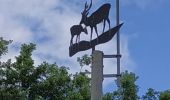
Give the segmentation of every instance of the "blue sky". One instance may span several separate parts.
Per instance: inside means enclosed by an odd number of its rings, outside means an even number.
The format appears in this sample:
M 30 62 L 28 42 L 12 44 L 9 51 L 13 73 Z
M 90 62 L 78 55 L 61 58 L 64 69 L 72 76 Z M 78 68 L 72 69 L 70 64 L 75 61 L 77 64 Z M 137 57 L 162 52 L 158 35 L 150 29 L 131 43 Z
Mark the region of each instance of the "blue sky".
M 35 65 L 37 65 L 44 61 L 52 63 L 56 62 L 60 66 L 64 65 L 65 66 L 70 67 L 70 73 L 74 73 L 80 71 L 80 67 L 76 61 L 76 58 L 85 54 L 90 54 L 91 50 L 83 52 L 77 54 L 71 58 L 68 55 L 68 48 L 71 35 L 69 29 L 73 25 L 78 24 L 81 18 L 80 12 L 81 12 L 84 6 L 85 0 L 29 0 L 0 0 L 0 36 L 2 36 L 6 39 L 10 39 L 14 41 L 10 46 L 9 53 L 5 56 L 1 60 L 5 61 L 10 58 L 13 58 L 13 61 L 15 61 L 14 57 L 18 55 L 20 46 L 23 43 L 28 43 L 32 42 L 37 44 L 37 50 L 33 53 L 33 58 L 35 61 Z M 121 62 L 121 67 L 122 71 L 127 70 L 134 72 L 139 76 L 137 83 L 140 86 L 139 91 L 140 95 L 144 93 L 148 88 L 153 88 L 159 91 L 163 90 L 170 89 L 170 77 L 170 65 L 169 61 L 170 57 L 170 45 L 169 47 L 170 39 L 170 27 L 170 14 L 168 10 L 170 9 L 170 0 L 120 0 L 120 19 L 124 24 L 120 31 L 121 37 L 121 51 L 122 55 Z M 106 2 L 112 3 L 112 7 L 110 13 L 111 26 L 114 27 L 115 25 L 115 0 L 93 0 L 93 6 L 90 13 L 94 11 L 101 5 Z M 115 38 L 113 40 L 103 45 L 97 47 L 98 50 L 102 50 L 104 53 L 111 54 L 116 52 Z M 104 73 L 116 73 L 116 60 L 104 60 Z M 106 79 L 104 82 L 104 92 L 115 90 L 116 88 L 114 81 L 114 79 Z M 90 39 L 89 35 L 81 34 L 82 39 Z M 90 67 L 87 66 L 82 70 L 86 69 L 90 70 Z M 97 26 L 102 28 L 102 23 Z M 95 37 L 95 34 L 92 36 Z
M 138 83 L 140 87 L 140 91 L 143 93 L 146 89 L 150 87 L 155 89 L 158 90 L 163 90 L 170 89 L 170 77 L 169 79 L 170 73 L 170 66 L 169 62 L 170 56 L 169 52 L 170 50 L 169 42 L 170 42 L 169 38 L 170 34 L 170 27 L 169 29 L 170 23 L 170 18 L 169 20 L 170 14 L 168 10 L 170 7 L 169 8 L 170 1 L 166 0 L 158 1 L 160 0 L 153 0 L 146 6 L 141 8 L 134 5 L 129 6 L 125 7 L 122 7 L 122 20 L 124 20 L 126 24 L 122 30 L 125 34 L 135 34 L 135 37 L 132 39 L 130 39 L 129 46 L 129 50 L 134 62 L 137 64 L 137 68 L 136 68 L 135 72 L 139 77 Z
M 139 93 L 140 95 L 144 93 L 145 93 L 148 88 L 153 88 L 158 91 L 162 91 L 168 89 L 170 89 L 170 77 L 169 79 L 170 73 L 170 65 L 169 61 L 170 57 L 170 52 L 169 54 L 170 48 L 169 44 L 170 42 L 169 38 L 170 34 L 170 27 L 169 29 L 170 23 L 170 14 L 168 10 L 169 8 L 170 10 L 170 1 L 166 0 L 148 0 L 148 2 L 144 0 L 137 1 L 135 1 L 139 3 L 130 3 L 126 5 L 123 5 L 123 0 L 122 1 L 120 10 L 121 16 L 121 20 L 125 23 L 121 31 L 122 34 L 128 35 L 129 39 L 128 48 L 131 56 L 136 65 L 136 69 L 134 71 L 139 78 L 137 82 L 140 88 L 139 89 Z M 144 2 L 140 5 L 140 1 Z

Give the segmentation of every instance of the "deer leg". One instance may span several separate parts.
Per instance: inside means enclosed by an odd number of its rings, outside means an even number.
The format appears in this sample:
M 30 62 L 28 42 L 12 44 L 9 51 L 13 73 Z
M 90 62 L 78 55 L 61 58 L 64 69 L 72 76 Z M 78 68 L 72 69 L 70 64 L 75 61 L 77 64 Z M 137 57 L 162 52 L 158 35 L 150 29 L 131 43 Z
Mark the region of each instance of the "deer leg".
M 90 43 L 92 39 L 93 27 L 91 27 L 91 32 Z
M 106 20 L 104 20 L 103 31 L 104 34 L 105 24 Z
M 107 21 L 109 25 L 109 31 L 110 29 L 110 21 L 108 17 Z
M 80 42 L 80 34 L 79 37 L 79 41 L 77 42 Z
M 76 44 L 78 39 L 78 34 L 76 38 Z
M 70 47 L 73 43 L 73 37 L 72 35 L 70 42 Z
M 97 35 L 97 44 L 98 42 L 98 35 L 97 26 L 95 26 L 95 31 Z
M 91 32 L 90 41 L 90 45 L 92 48 L 92 41 L 91 43 L 92 39 L 93 27 L 89 27 L 91 28 Z
M 77 43 L 79 43 L 80 39 L 80 35 L 77 35 Z
M 80 35 L 77 35 L 78 37 L 77 41 L 78 39 L 78 51 L 79 49 L 79 45 L 80 39 Z
M 97 26 L 95 26 L 95 31 L 97 35 L 97 37 L 98 39 L 98 35 Z

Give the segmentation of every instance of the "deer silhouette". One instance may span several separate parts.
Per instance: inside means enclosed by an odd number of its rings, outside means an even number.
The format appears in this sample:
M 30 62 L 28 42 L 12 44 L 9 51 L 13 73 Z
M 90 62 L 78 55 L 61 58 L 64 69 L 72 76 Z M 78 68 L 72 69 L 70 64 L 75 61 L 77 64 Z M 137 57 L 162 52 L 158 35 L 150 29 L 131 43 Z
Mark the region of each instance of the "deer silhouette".
M 111 7 L 112 6 L 108 3 L 104 4 L 93 13 L 89 16 L 88 17 L 89 11 L 91 8 L 92 4 L 92 0 L 91 1 L 90 6 L 89 4 L 88 6 L 86 1 L 85 6 L 83 12 L 80 14 L 82 14 L 82 18 L 80 22 L 80 24 L 85 24 L 86 28 L 88 26 L 90 26 L 91 30 L 91 33 L 90 42 L 92 38 L 93 28 L 94 28 L 97 35 L 98 38 L 97 24 L 101 23 L 103 20 L 104 24 L 103 27 L 103 31 L 104 33 L 105 26 L 105 22 L 107 21 L 109 25 L 109 30 L 110 28 L 109 12 Z
M 73 39 L 76 34 L 78 36 L 76 37 L 76 43 L 77 43 L 77 40 L 78 42 L 80 41 L 80 34 L 81 34 L 81 32 L 84 32 L 85 34 L 88 34 L 87 29 L 82 27 L 82 25 L 74 25 L 70 28 L 70 32 L 71 32 L 71 40 L 70 40 L 70 45 L 72 45 L 73 44 Z M 79 41 L 78 41 L 79 40 Z

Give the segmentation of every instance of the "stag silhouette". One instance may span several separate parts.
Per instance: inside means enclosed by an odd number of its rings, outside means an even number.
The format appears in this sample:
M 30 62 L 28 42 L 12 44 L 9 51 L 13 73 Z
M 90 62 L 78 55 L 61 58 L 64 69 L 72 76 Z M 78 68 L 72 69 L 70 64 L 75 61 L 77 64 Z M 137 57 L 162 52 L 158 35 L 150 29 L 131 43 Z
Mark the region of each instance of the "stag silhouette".
M 70 45 L 72 45 L 73 44 L 73 39 L 76 34 L 78 36 L 76 37 L 76 43 L 77 43 L 77 40 L 78 42 L 80 41 L 80 34 L 81 34 L 81 32 L 84 32 L 85 34 L 88 34 L 87 29 L 82 27 L 82 25 L 74 25 L 70 28 L 70 32 L 71 32 L 71 40 L 70 40 Z M 79 41 L 78 41 L 79 40 Z
M 92 0 L 91 1 L 90 6 L 89 4 L 88 6 L 86 1 L 85 6 L 83 12 L 80 14 L 82 14 L 82 18 L 80 22 L 80 24 L 85 24 L 86 28 L 88 26 L 90 26 L 91 30 L 91 33 L 90 42 L 92 39 L 93 28 L 94 28 L 97 35 L 98 38 L 97 24 L 101 23 L 102 21 L 104 22 L 103 29 L 103 34 L 104 32 L 105 26 L 105 22 L 107 21 L 109 25 L 109 29 L 110 31 L 110 26 L 109 13 L 111 6 L 109 3 L 104 4 L 93 13 L 89 16 L 88 17 L 89 11 L 91 8 L 92 4 Z

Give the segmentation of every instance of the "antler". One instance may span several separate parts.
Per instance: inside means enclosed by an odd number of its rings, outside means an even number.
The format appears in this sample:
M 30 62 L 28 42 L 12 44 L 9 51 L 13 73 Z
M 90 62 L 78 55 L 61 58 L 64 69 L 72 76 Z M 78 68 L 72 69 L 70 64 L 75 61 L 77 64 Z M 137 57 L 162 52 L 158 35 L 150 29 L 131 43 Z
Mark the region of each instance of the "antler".
M 91 1 L 91 2 L 89 6 L 88 5 L 86 1 L 84 9 L 83 13 L 87 13 L 90 9 L 92 5 L 92 0 Z
M 92 0 L 91 1 L 89 6 L 87 10 L 88 11 L 89 11 L 92 5 Z

